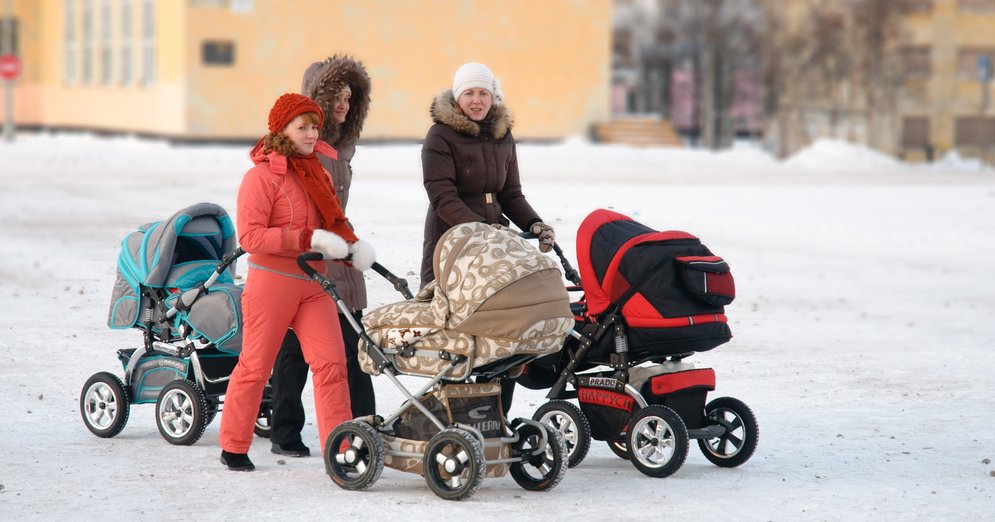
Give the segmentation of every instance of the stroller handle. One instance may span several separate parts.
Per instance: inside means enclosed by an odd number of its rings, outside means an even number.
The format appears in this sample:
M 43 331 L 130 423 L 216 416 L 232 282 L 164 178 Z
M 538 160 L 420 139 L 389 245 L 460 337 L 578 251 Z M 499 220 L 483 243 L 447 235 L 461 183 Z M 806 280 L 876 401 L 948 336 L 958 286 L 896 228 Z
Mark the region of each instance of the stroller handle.
M 327 285 L 334 289 L 334 282 L 322 276 L 312 267 L 308 263 L 311 261 L 319 261 L 324 259 L 323 253 L 315 252 L 308 252 L 300 254 L 297 258 L 297 264 L 304 273 L 324 286 Z M 413 295 L 410 290 L 407 280 L 397 276 L 391 272 L 380 263 L 374 262 L 371 268 L 390 282 L 393 286 L 405 299 L 412 299 Z M 351 254 L 345 258 L 339 259 L 339 261 L 348 261 L 352 258 Z
M 564 253 L 558 244 L 554 242 L 553 245 L 553 250 L 558 257 L 563 268 L 565 278 L 576 286 L 581 286 L 581 280 L 579 274 L 572 266 L 566 258 Z M 538 239 L 537 235 L 529 231 L 524 231 L 519 233 L 519 237 L 526 239 Z

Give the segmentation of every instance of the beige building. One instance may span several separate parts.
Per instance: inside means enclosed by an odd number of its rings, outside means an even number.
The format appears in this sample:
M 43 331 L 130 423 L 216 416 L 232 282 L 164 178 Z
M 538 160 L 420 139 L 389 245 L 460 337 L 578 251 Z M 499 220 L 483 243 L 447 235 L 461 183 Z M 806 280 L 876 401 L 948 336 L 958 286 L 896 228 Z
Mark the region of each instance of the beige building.
M 348 53 L 364 62 L 373 80 L 372 104 L 363 139 L 422 139 L 429 125 L 428 108 L 434 94 L 451 85 L 452 72 L 465 61 L 488 63 L 502 82 L 505 98 L 516 117 L 516 138 L 555 139 L 587 133 L 592 123 L 609 117 L 612 0 L 397 0 L 391 1 L 333 0 L 5 0 L 13 5 L 15 48 L 24 65 L 22 74 L 14 83 L 14 118 L 19 127 L 131 132 L 177 139 L 252 139 L 264 132 L 269 105 L 283 92 L 299 91 L 301 74 L 309 63 L 335 53 Z
M 995 63 L 995 0 L 905 0 L 908 12 L 904 24 L 909 40 L 905 50 L 905 84 L 900 102 L 901 128 L 900 150 L 906 157 L 921 159 L 928 155 L 936 156 L 954 148 L 968 155 L 981 157 L 990 162 L 995 161 L 995 101 L 993 95 L 993 67 Z

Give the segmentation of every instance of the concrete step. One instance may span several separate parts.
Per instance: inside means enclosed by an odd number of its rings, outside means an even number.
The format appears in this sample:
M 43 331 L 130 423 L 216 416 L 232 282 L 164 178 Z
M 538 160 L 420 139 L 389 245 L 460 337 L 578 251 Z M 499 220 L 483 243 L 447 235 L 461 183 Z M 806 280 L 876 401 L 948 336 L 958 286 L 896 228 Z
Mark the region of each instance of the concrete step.
M 605 143 L 627 144 L 637 146 L 660 146 L 683 147 L 683 142 L 669 121 L 657 119 L 638 118 L 620 118 L 608 122 L 594 123 L 594 137 L 598 142 Z

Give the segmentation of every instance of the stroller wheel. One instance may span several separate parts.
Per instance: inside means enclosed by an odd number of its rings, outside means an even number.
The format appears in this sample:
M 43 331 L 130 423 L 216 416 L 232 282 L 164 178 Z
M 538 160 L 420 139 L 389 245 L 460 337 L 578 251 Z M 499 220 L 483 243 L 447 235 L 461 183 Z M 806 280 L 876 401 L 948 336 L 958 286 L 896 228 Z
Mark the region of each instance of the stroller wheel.
M 544 404 L 533 414 L 532 419 L 547 425 L 560 433 L 565 441 L 568 454 L 568 467 L 573 468 L 583 461 L 589 450 L 591 442 L 591 429 L 588 419 L 579 408 L 569 402 L 561 400 L 554 400 Z
M 166 441 L 175 445 L 192 445 L 201 437 L 206 428 L 208 419 L 208 403 L 204 392 L 197 384 L 185 379 L 172 380 L 160 393 L 156 403 L 156 419 L 159 432 Z
M 536 424 L 522 423 L 517 430 L 519 440 L 512 445 L 512 455 L 521 457 L 522 461 L 510 464 L 510 473 L 515 481 L 524 489 L 532 491 L 543 491 L 551 489 L 559 483 L 567 469 L 568 450 L 564 439 L 560 431 L 546 424 Z
M 130 402 L 128 392 L 121 380 L 114 374 L 107 372 L 100 372 L 90 377 L 84 385 L 80 398 L 80 412 L 85 425 L 94 435 L 103 438 L 110 438 L 115 436 L 123 430 L 129 418 Z
M 624 439 L 620 439 L 614 440 L 607 441 L 608 446 L 616 456 L 625 460 L 629 460 L 628 449 L 627 444 Z
M 667 406 L 653 405 L 637 410 L 632 416 L 629 423 L 630 428 L 626 437 L 630 460 L 637 469 L 646 475 L 657 478 L 667 477 L 677 471 L 683 464 L 688 453 L 689 445 L 687 430 L 680 416 Z
M 264 389 L 263 397 L 260 406 L 260 410 L 254 425 L 254 434 L 262 438 L 270 438 L 271 434 L 272 402 L 272 388 L 269 380 Z
M 370 487 L 378 480 L 383 470 L 385 452 L 383 442 L 375 428 L 366 421 L 352 420 L 338 425 L 329 436 L 323 451 L 326 472 L 339 487 L 349 490 L 362 490 Z
M 742 401 L 729 397 L 721 397 L 709 402 L 705 407 L 706 425 L 720 424 L 726 428 L 726 432 L 721 436 L 710 439 L 698 439 L 698 446 L 706 458 L 715 465 L 722 467 L 736 467 L 746 462 L 752 455 L 757 447 L 759 435 L 759 427 L 755 416 L 751 409 Z
M 482 443 L 472 434 L 462 428 L 447 428 L 431 438 L 426 447 L 423 459 L 424 476 L 429 486 L 436 495 L 447 500 L 465 500 L 474 494 L 483 481 L 486 469 Z

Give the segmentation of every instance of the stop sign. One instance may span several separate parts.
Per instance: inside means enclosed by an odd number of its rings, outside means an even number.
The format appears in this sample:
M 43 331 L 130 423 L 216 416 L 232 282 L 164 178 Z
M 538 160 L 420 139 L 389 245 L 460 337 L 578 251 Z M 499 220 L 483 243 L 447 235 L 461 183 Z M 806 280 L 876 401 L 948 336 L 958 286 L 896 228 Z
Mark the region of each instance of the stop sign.
M 0 78 L 9 81 L 15 79 L 20 75 L 22 68 L 21 62 L 17 56 L 12 54 L 5 54 L 0 57 Z

